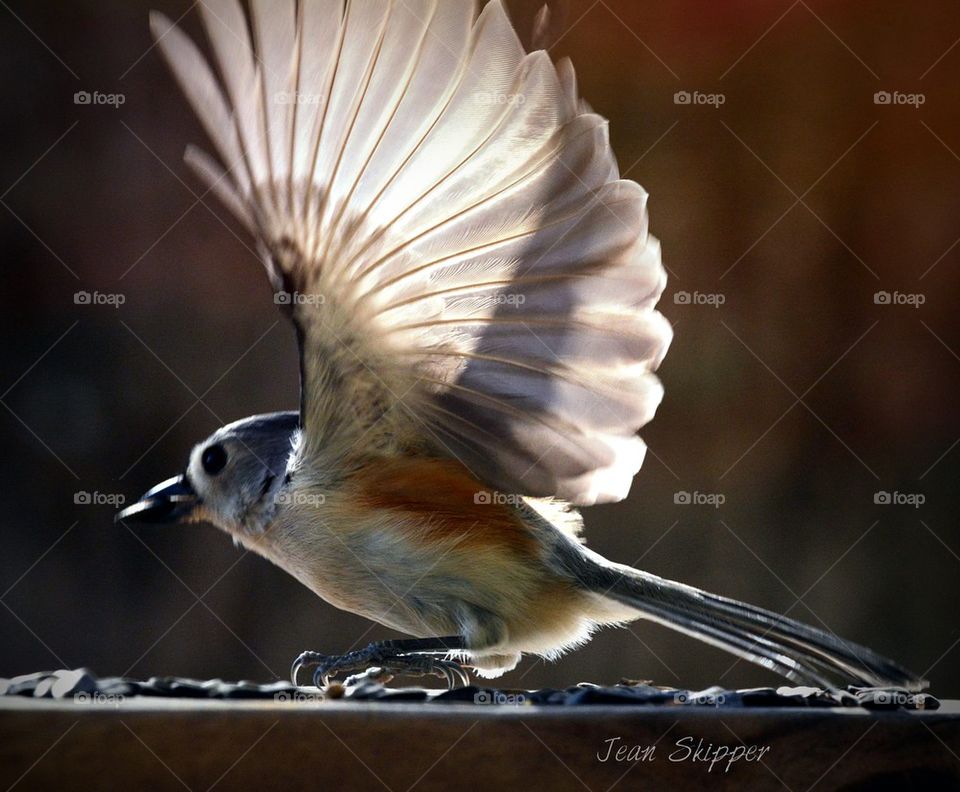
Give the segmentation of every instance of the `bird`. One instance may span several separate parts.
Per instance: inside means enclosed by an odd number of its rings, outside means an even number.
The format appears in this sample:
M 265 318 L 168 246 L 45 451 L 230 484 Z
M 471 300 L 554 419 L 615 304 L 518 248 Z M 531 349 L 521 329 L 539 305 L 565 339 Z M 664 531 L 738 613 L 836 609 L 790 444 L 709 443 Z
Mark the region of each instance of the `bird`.
M 216 152 L 187 146 L 185 161 L 255 242 L 280 309 L 292 320 L 299 349 L 300 409 L 249 417 L 222 427 L 191 450 L 183 472 L 157 486 L 118 514 L 118 520 L 145 523 L 213 523 L 241 546 L 273 562 L 329 603 L 407 635 L 339 655 L 305 651 L 292 664 L 293 683 L 305 669 L 315 684 L 429 675 L 455 683 L 504 675 L 528 654 L 553 659 L 585 643 L 597 629 L 643 619 L 666 626 L 802 684 L 925 687 L 926 681 L 872 650 L 782 615 L 611 561 L 585 545 L 581 507 L 624 500 L 646 454 L 639 431 L 652 419 L 664 393 L 657 371 L 673 338 L 670 322 L 655 308 L 667 284 L 659 243 L 649 230 L 646 191 L 620 174 L 605 121 L 581 96 L 570 59 L 553 60 L 543 48 L 527 53 L 501 1 L 435 0 L 206 0 L 199 7 L 210 55 L 160 12 L 149 16 L 152 35 Z

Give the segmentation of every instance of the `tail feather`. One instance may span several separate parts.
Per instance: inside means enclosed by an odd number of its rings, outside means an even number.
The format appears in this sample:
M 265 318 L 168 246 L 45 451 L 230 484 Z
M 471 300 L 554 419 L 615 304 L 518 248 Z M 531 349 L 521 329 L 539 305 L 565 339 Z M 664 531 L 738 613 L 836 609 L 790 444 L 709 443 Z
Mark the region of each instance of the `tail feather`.
M 838 683 L 868 686 L 894 686 L 916 691 L 926 688 L 929 683 L 903 667 L 865 647 L 776 613 L 623 566 L 606 563 L 599 569 L 592 567 L 589 582 L 591 590 L 637 610 L 643 617 L 718 647 L 800 683 L 833 688 Z

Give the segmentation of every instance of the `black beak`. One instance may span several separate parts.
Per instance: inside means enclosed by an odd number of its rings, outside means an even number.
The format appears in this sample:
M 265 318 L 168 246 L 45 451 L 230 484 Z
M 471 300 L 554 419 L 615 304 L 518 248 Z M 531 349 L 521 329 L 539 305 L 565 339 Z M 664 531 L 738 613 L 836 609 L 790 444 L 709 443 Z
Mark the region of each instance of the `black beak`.
M 165 481 L 152 488 L 136 502 L 119 512 L 114 521 L 127 521 L 152 524 L 175 523 L 187 516 L 199 502 L 197 495 L 184 475 L 179 475 Z

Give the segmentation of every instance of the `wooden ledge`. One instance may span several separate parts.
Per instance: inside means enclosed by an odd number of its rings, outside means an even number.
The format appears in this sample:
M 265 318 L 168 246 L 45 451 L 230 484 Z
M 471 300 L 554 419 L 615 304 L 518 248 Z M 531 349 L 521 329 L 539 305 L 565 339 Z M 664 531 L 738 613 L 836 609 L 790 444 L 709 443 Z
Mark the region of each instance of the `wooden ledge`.
M 658 789 L 668 784 L 678 789 L 838 789 L 960 788 L 960 702 L 946 701 L 939 710 L 922 712 L 871 712 L 858 709 L 658 707 L 595 706 L 576 708 L 495 705 L 417 704 L 335 701 L 231 701 L 140 698 L 118 701 L 79 702 L 14 698 L 0 699 L 0 784 L 26 789 L 244 789 L 385 789 L 393 790 L 508 789 Z

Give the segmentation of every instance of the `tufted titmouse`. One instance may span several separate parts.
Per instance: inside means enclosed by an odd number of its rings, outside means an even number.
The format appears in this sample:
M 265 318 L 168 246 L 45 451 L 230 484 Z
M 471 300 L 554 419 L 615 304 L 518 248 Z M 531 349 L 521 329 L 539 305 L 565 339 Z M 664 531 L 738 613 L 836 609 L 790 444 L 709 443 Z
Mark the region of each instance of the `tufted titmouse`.
M 471 0 L 253 0 L 248 18 L 237 0 L 206 0 L 200 6 L 219 77 L 187 36 L 159 13 L 151 17 L 152 32 L 219 154 L 219 161 L 189 147 L 186 161 L 256 239 L 279 304 L 294 322 L 300 349 L 301 410 L 248 418 L 224 427 L 193 449 L 184 473 L 156 487 L 118 516 L 122 520 L 210 522 L 290 573 L 324 599 L 416 638 L 380 643 L 341 657 L 305 652 L 293 666 L 314 668 L 314 682 L 376 665 L 380 674 L 425 673 L 464 679 L 464 666 L 491 678 L 515 667 L 523 652 L 553 657 L 585 641 L 597 627 L 646 617 L 804 683 L 924 686 L 923 680 L 870 650 L 774 613 L 608 561 L 582 544 L 577 506 L 623 499 L 646 451 L 636 431 L 652 418 L 663 391 L 654 373 L 671 342 L 671 326 L 654 308 L 666 284 L 658 243 L 648 235 L 644 191 L 621 177 L 608 141 L 606 123 L 581 100 L 570 61 L 552 62 L 545 51 L 525 53 L 499 0 L 490 1 L 478 16 Z

